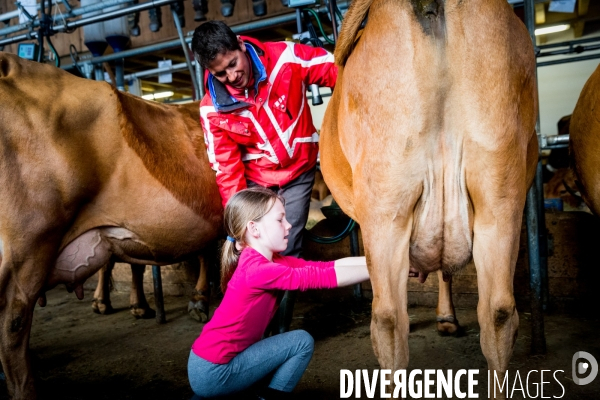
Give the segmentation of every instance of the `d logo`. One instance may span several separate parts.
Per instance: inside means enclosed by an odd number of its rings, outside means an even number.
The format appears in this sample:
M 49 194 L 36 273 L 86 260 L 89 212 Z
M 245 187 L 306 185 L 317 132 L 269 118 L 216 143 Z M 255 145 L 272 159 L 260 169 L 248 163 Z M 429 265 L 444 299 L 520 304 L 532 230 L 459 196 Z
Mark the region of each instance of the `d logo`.
M 595 358 L 591 354 L 584 351 L 579 351 L 573 355 L 572 362 L 572 373 L 573 381 L 578 385 L 586 385 L 592 382 L 596 377 L 598 373 L 598 364 Z M 584 378 L 578 377 L 588 372 L 589 370 L 589 375 Z M 585 359 L 586 361 L 579 362 L 577 361 L 581 359 Z

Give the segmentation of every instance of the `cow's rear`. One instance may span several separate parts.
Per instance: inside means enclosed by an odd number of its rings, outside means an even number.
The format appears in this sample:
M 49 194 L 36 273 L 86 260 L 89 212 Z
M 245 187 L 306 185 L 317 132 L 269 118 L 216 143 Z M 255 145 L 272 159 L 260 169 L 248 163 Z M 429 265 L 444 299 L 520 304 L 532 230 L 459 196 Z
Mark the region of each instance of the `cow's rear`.
M 336 62 L 345 63 L 324 122 L 322 136 L 322 165 L 326 181 L 341 206 L 361 224 L 374 290 L 372 337 L 381 364 L 386 368 L 406 368 L 408 321 L 406 311 L 406 282 L 410 266 L 426 273 L 442 268 L 448 274 L 466 264 L 473 254 L 477 266 L 480 294 L 479 315 L 482 328 L 482 346 L 491 368 L 501 370 L 506 368 L 518 322 L 512 294 L 512 276 L 518 248 L 518 238 L 526 191 L 532 179 L 536 160 L 534 62 L 531 42 L 526 30 L 505 1 L 396 1 L 374 0 L 369 8 L 366 2 L 354 2 L 348 14 L 336 54 Z M 368 8 L 369 20 L 359 40 L 354 44 L 355 31 Z

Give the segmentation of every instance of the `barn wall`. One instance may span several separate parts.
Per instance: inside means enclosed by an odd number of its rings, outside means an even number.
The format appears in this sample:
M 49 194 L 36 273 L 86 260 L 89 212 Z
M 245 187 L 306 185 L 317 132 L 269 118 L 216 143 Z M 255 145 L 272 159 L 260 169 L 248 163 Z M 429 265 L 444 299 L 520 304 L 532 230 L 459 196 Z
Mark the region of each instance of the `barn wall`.
M 584 84 L 599 65 L 599 59 L 547 66 L 538 68 L 538 81 L 540 105 L 540 125 L 541 133 L 546 136 L 558 134 L 557 126 L 557 122 L 564 116 L 572 114 Z M 549 60 L 544 58 L 537 60 L 541 62 Z

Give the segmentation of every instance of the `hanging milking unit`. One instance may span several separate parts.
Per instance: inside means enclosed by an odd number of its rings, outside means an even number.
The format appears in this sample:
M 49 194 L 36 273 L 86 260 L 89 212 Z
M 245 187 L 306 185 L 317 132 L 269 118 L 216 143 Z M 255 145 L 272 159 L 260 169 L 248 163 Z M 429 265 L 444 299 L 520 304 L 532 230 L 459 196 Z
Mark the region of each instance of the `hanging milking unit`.
M 104 31 L 106 40 L 116 54 L 117 53 L 123 51 L 129 46 L 130 42 L 129 29 L 127 19 L 127 15 L 109 20 L 103 22 L 104 26 Z M 124 79 L 124 58 L 115 60 L 115 81 L 114 83 L 119 90 L 125 90 Z M 116 11 L 127 6 L 124 5 L 117 5 L 106 9 L 105 12 Z
M 103 55 L 108 45 L 106 38 L 104 27 L 104 22 L 99 22 L 97 23 L 83 26 L 84 42 L 85 46 L 89 49 L 93 56 L 96 57 Z M 81 0 L 81 6 L 84 7 L 101 2 L 101 0 Z M 100 14 L 102 10 L 90 12 L 82 15 L 83 18 Z
M 104 22 L 99 22 L 97 23 L 83 26 L 84 44 L 90 51 L 95 58 L 103 55 L 108 45 L 106 38 L 104 27 Z M 94 64 L 94 70 L 95 80 L 104 80 L 103 73 L 101 64 Z M 84 7 L 95 4 L 100 3 L 102 0 L 81 0 L 81 6 Z M 83 18 L 94 16 L 103 12 L 101 10 L 97 10 L 82 15 Z

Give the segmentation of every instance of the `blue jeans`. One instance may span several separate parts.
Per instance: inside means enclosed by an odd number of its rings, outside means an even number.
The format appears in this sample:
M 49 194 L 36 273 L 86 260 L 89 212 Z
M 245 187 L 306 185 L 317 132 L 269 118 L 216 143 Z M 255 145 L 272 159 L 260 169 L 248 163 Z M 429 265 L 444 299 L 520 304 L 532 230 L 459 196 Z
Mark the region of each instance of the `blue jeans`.
M 264 339 L 254 344 L 239 354 L 226 364 L 215 364 L 205 360 L 191 351 L 188 363 L 188 375 L 191 387 L 195 394 L 201 399 L 228 395 L 245 390 L 269 375 L 273 373 L 268 386 L 273 389 L 286 392 L 291 392 L 299 381 L 311 360 L 314 349 L 314 340 L 310 334 L 302 330 L 296 330 Z

